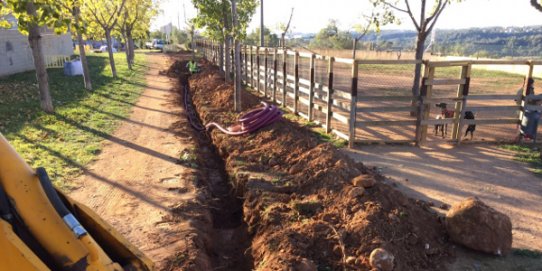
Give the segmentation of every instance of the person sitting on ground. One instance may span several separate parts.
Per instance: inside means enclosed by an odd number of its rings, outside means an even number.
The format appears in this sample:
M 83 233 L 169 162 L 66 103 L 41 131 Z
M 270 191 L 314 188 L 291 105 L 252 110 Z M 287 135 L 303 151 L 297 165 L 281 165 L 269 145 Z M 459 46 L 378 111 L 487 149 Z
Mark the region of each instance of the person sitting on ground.
M 194 60 L 190 60 L 187 64 L 187 67 L 190 73 L 193 74 L 197 73 L 199 72 L 199 68 L 197 64 Z

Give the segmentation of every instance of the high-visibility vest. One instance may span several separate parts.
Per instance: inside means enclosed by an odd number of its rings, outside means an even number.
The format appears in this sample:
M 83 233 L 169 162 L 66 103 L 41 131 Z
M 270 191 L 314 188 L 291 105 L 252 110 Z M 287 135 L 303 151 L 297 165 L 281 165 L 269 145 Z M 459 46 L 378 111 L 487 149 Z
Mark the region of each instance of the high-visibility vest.
M 192 62 L 192 61 L 188 63 L 188 67 L 190 72 L 197 72 L 197 64 L 196 62 Z

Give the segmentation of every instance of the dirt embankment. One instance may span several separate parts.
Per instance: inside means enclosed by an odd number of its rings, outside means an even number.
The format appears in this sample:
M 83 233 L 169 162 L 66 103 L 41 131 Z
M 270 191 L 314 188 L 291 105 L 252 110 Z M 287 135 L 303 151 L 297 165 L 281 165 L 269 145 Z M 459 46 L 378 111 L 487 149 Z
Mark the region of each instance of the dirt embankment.
M 233 243 L 240 239 L 246 248 L 244 263 L 233 270 L 314 270 L 309 267 L 321 270 L 370 270 L 369 255 L 374 248 L 383 247 L 395 256 L 395 270 L 442 270 L 445 259 L 450 257 L 451 251 L 441 220 L 423 203 L 409 199 L 393 188 L 379 181 L 382 177 L 360 163 L 356 163 L 341 153 L 329 143 L 322 143 L 311 130 L 287 119 L 283 119 L 252 134 L 241 136 L 227 136 L 214 129 L 209 135 L 224 162 L 227 175 L 236 195 L 242 199 L 243 218 L 246 225 L 245 238 L 229 238 Z M 232 111 L 233 93 L 231 84 L 225 84 L 216 67 L 202 60 L 202 72 L 190 78 L 191 94 L 203 124 L 213 121 L 227 125 L 234 123 L 238 114 Z M 352 179 L 362 174 L 367 179 L 376 179 L 376 185 L 364 191 L 352 185 Z M 226 225 L 233 220 L 219 220 L 215 215 L 214 223 L 215 229 L 223 223 L 225 228 L 233 229 L 230 235 L 243 234 L 244 224 Z M 243 92 L 243 109 L 253 109 L 259 105 L 259 98 L 250 93 Z M 235 200 L 220 196 L 223 205 L 230 204 L 236 209 Z M 215 260 L 215 268 L 225 262 Z

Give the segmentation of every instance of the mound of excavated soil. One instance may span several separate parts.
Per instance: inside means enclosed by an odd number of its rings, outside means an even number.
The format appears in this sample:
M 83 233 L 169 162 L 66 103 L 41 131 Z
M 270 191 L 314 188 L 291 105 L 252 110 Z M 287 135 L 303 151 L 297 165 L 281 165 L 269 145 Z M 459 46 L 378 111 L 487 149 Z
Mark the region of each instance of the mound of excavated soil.
M 395 256 L 395 270 L 442 270 L 444 261 L 451 254 L 444 227 L 439 218 L 423 203 L 409 199 L 393 188 L 381 182 L 382 177 L 360 163 L 356 163 L 342 154 L 332 144 L 320 142 L 314 132 L 298 123 L 284 119 L 252 134 L 241 136 L 227 136 L 214 129 L 210 135 L 225 162 L 227 171 L 235 189 L 244 200 L 244 218 L 253 237 L 251 249 L 245 253 L 251 253 L 256 270 L 311 270 L 315 266 L 320 270 L 370 270 L 369 257 L 372 250 L 381 246 Z M 191 95 L 204 124 L 213 121 L 227 125 L 233 124 L 238 116 L 233 110 L 233 86 L 225 83 L 217 68 L 202 60 L 202 72 L 190 78 Z M 363 189 L 352 186 L 352 179 L 360 175 L 377 180 L 374 187 Z M 249 110 L 259 106 L 259 97 L 245 91 L 243 95 L 243 109 Z

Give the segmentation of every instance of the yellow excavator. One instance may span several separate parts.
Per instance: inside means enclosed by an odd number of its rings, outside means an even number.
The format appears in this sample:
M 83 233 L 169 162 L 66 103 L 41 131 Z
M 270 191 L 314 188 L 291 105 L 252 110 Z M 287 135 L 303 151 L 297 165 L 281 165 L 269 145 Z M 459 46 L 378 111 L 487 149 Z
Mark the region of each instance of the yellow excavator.
M 0 132 L 0 271 L 52 270 L 71 271 L 111 271 L 115 270 L 142 271 L 148 271 L 153 270 L 152 263 L 145 255 L 132 245 L 113 228 L 87 207 L 71 199 L 53 186 L 44 168 L 33 169 L 20 157 Z

